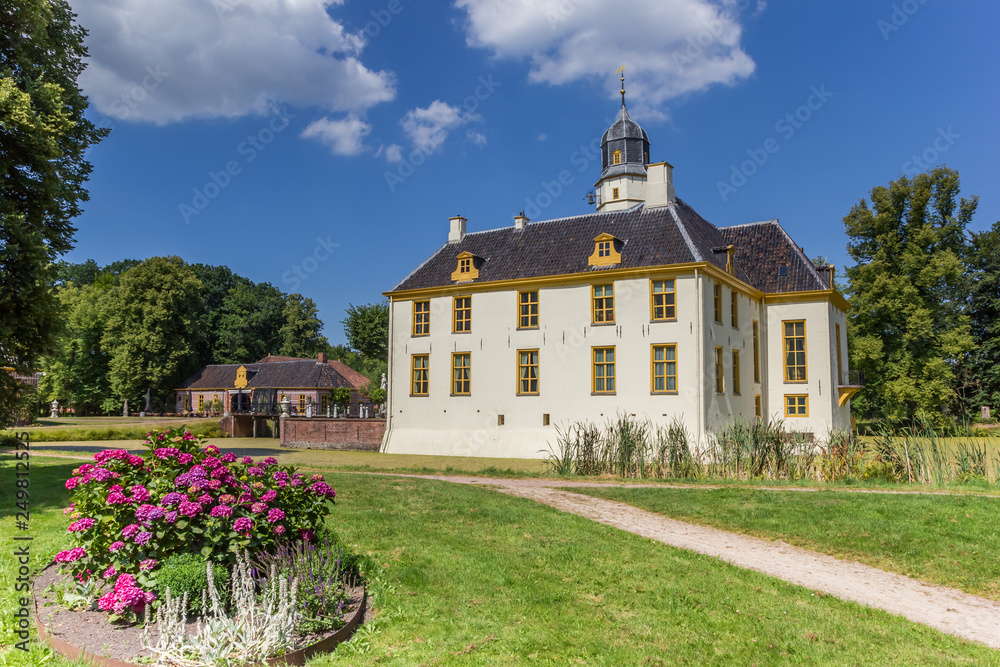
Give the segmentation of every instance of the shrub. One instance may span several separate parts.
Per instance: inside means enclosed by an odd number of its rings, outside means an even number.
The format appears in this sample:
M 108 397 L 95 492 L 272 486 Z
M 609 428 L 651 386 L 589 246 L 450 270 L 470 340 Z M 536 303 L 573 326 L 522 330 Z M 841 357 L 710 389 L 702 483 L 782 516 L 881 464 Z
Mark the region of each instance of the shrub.
M 298 540 L 311 540 L 336 495 L 320 474 L 308 478 L 270 457 L 260 461 L 224 453 L 186 431 L 149 432 L 145 457 L 122 450 L 104 450 L 94 456 L 95 463 L 80 466 L 66 483 L 74 503 L 65 511 L 73 521 L 69 527 L 74 547 L 58 554 L 55 562 L 69 563 L 75 575 L 91 570 L 108 581 L 124 573 L 134 577 L 134 587 L 144 592 L 155 589 L 159 564 L 176 553 L 188 553 L 216 563 L 236 562 L 237 553 L 273 551 L 278 545 Z M 141 612 L 144 603 L 137 602 L 126 609 L 125 617 Z
M 192 553 L 178 553 L 166 558 L 157 571 L 155 589 L 158 599 L 165 599 L 167 587 L 169 588 L 173 597 L 179 600 L 187 593 L 188 609 L 181 612 L 203 613 L 207 611 L 203 606 L 204 599 L 209 596 L 205 559 Z M 217 594 L 224 602 L 228 598 L 227 587 L 229 576 L 228 569 L 220 566 L 213 569 Z

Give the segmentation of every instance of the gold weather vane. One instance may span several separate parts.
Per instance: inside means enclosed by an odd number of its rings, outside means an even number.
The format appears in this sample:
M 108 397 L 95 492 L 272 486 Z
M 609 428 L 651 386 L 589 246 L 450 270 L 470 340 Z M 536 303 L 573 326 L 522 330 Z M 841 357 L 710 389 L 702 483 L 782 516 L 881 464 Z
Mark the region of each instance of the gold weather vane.
M 625 95 L 624 80 L 626 67 L 623 64 L 615 73 L 621 73 L 621 85 L 622 105 L 624 108 L 625 104 Z

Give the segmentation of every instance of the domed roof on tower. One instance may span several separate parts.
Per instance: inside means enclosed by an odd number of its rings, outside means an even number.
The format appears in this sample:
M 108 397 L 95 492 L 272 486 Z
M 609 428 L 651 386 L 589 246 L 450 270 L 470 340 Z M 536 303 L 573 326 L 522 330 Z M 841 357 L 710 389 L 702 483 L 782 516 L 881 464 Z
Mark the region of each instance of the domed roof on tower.
M 630 118 L 625 104 L 624 67 L 619 70 L 621 74 L 621 86 L 622 104 L 617 118 L 602 137 L 602 169 L 601 180 L 614 176 L 627 174 L 641 176 L 646 176 L 646 167 L 649 163 L 649 141 L 648 136 L 641 126 Z

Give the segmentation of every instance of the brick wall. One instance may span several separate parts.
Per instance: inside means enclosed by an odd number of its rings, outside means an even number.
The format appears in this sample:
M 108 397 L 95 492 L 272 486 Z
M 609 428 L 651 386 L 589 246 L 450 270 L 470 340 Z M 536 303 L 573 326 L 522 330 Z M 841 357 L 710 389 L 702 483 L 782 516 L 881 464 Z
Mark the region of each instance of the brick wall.
M 353 450 L 372 451 L 379 451 L 386 424 L 385 419 L 338 419 L 319 417 L 311 418 L 300 418 L 291 417 L 281 419 L 280 443 L 282 447 L 309 449 Z

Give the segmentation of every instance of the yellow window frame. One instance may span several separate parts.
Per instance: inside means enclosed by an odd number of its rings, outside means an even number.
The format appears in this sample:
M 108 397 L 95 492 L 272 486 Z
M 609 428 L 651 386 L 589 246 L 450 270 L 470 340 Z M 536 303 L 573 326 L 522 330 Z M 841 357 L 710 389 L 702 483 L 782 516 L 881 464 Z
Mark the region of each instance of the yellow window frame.
M 677 365 L 676 344 L 652 344 L 651 349 L 651 393 L 675 394 L 678 392 L 677 385 Z
M 784 396 L 785 414 L 785 418 L 807 418 L 809 414 L 808 394 L 787 394 Z
M 204 409 L 204 395 L 199 393 L 198 398 L 198 412 L 202 412 Z
M 713 287 L 714 321 L 719 324 L 722 324 L 722 284 L 714 281 Z
M 539 328 L 539 291 L 522 291 L 518 293 L 518 329 L 535 329 Z
M 306 394 L 299 394 L 298 403 L 299 414 L 305 414 L 306 402 Z
M 620 150 L 615 150 L 612 156 L 612 165 L 618 165 L 622 163 L 622 154 Z
M 740 354 L 739 350 L 733 349 L 732 352 L 732 371 L 733 393 L 735 395 L 741 395 L 740 360 Z
M 329 398 L 330 398 L 328 394 L 321 394 L 320 399 L 320 406 L 321 414 L 325 414 L 329 409 Z
M 731 324 L 732 328 L 736 329 L 739 325 L 738 320 L 738 294 L 735 290 L 731 290 Z
M 592 285 L 592 323 L 597 324 L 603 324 L 614 323 L 615 319 L 614 308 L 614 284 Z
M 762 408 L 761 395 L 757 394 L 754 399 L 755 416 L 758 418 L 762 418 Z
M 412 336 L 422 336 L 429 335 L 430 315 L 430 300 L 414 300 L 412 308 Z
M 471 295 L 453 296 L 453 333 L 471 333 Z
M 782 322 L 784 378 L 784 382 L 807 382 L 807 364 L 806 329 L 805 320 L 786 320 Z
M 411 396 L 427 396 L 429 392 L 429 354 L 415 354 L 411 356 Z
M 837 370 L 837 380 L 838 384 L 843 383 L 842 359 L 841 342 L 841 329 L 839 323 L 835 324 L 836 346 Z
M 754 381 L 756 383 L 760 383 L 760 359 L 759 336 L 759 322 L 755 320 L 752 322 L 753 328 L 753 359 Z
M 676 283 L 675 279 L 650 280 L 650 297 L 651 321 L 671 321 L 676 320 Z
M 615 356 L 616 350 L 615 346 L 592 347 L 592 394 L 616 394 L 616 360 Z
M 471 352 L 457 352 L 452 354 L 452 395 L 457 396 L 464 396 L 471 395 Z
M 725 390 L 723 355 L 723 348 L 720 346 L 715 346 L 715 388 L 716 394 L 724 394 Z
M 517 395 L 538 395 L 540 391 L 539 364 L 539 349 L 525 349 L 523 350 L 517 350 Z

